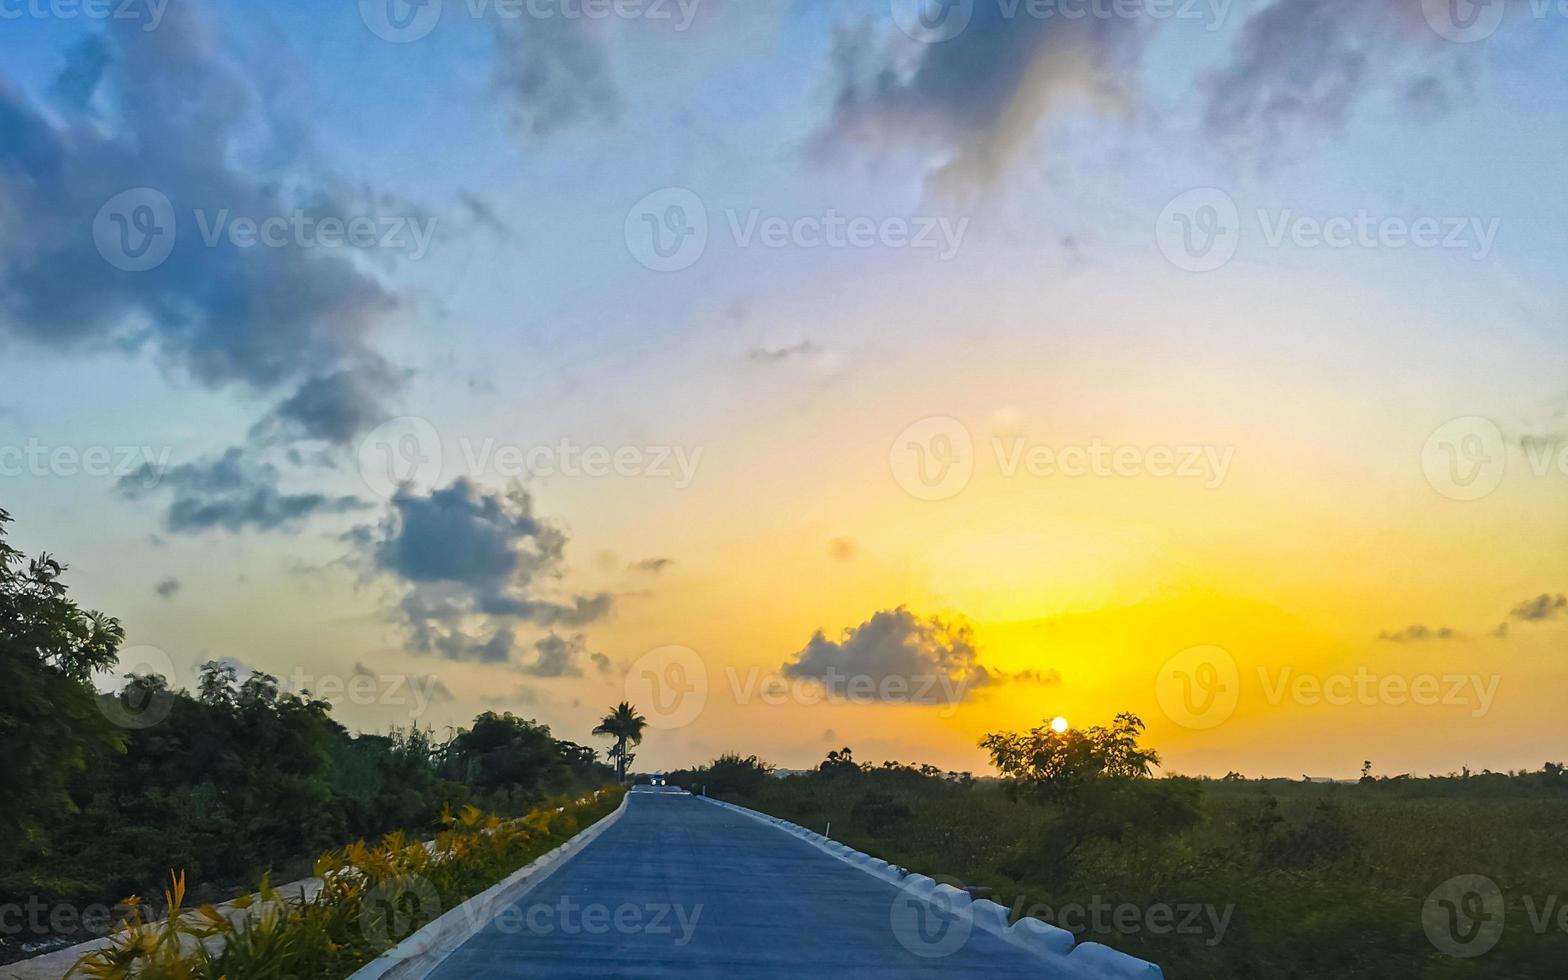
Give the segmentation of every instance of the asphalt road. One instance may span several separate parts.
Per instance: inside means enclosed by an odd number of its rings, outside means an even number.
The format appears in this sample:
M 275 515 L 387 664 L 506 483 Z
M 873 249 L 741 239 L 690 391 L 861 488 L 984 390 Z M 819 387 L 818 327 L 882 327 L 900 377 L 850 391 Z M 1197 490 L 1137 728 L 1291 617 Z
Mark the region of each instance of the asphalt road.
M 539 886 L 510 905 L 445 960 L 430 976 L 442 980 L 500 977 L 601 978 L 611 977 L 834 978 L 984 977 L 989 978 L 1069 978 L 1071 974 L 979 928 L 968 929 L 920 911 L 893 883 L 877 879 L 770 825 L 690 796 L 632 793 L 622 817 Z

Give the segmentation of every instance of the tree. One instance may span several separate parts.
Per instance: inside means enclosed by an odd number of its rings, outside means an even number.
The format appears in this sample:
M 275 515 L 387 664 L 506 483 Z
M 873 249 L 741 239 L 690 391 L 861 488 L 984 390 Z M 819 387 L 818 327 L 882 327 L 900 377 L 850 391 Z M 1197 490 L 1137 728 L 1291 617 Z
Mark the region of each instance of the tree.
M 1111 726 L 1055 731 L 1048 723 L 1024 733 L 1006 732 L 989 734 L 981 741 L 1015 797 L 1025 795 L 1050 806 L 1056 817 L 1043 823 L 1041 836 L 1005 870 L 1023 877 L 1044 874 L 1044 880 L 1063 881 L 1070 875 L 1075 854 L 1082 845 L 1097 840 L 1120 841 L 1127 833 L 1171 834 L 1191 826 L 1199 817 L 1197 784 L 1189 780 L 1148 778 L 1159 763 L 1158 753 L 1137 743 L 1146 726 L 1134 713 L 1117 714 Z
M 861 767 L 854 761 L 852 749 L 847 746 L 839 750 L 829 750 L 826 758 L 818 767 L 819 772 L 825 776 L 848 775 L 858 775 L 861 771 Z
M 608 751 L 609 758 L 615 762 L 618 781 L 624 782 L 629 761 L 628 748 L 641 743 L 647 720 L 628 702 L 621 702 L 613 711 L 606 715 L 593 730 L 592 734 L 609 736 L 615 740 L 615 745 Z
M 29 560 L 3 540 L 10 515 L 0 508 L 0 745 L 0 785 L 5 787 L 6 805 L 0 808 L 0 835 L 18 845 L 47 846 L 43 828 L 54 825 L 76 808 L 67 792 L 71 779 L 85 768 L 89 757 L 99 751 L 122 751 L 123 735 L 100 708 L 90 675 L 113 666 L 125 634 L 117 620 L 76 606 L 60 579 L 66 567 L 46 554 Z

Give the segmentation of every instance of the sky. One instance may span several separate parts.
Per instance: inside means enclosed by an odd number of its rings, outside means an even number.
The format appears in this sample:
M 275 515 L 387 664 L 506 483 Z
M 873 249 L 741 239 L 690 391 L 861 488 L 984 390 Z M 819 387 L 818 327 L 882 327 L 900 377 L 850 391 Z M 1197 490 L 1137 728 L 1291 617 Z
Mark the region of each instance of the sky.
M 353 729 L 461 726 L 484 710 L 517 712 L 581 743 L 612 704 L 631 699 L 650 720 L 638 768 L 686 766 L 732 750 L 798 769 L 845 745 L 857 756 L 988 772 L 980 737 L 1062 718 L 1081 728 L 1137 712 L 1170 773 L 1335 776 L 1523 768 L 1562 758 L 1568 717 L 1568 357 L 1561 275 L 1568 258 L 1568 193 L 1555 178 L 1568 147 L 1568 9 L 1539 0 L 864 0 L 373 0 L 18 1 L 0 6 L 0 498 L 16 545 L 66 560 L 74 595 L 126 624 L 120 672 L 155 670 L 186 686 L 213 659 L 326 697 Z

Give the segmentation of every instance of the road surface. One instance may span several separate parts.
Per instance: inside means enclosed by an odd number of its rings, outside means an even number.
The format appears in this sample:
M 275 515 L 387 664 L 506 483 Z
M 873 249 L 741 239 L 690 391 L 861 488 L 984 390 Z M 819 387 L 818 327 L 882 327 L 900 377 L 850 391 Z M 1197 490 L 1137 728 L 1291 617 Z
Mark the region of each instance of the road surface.
M 692 796 L 631 793 L 623 817 L 541 884 L 509 905 L 436 968 L 433 980 L 518 977 L 585 978 L 628 977 L 800 978 L 839 977 L 867 980 L 920 977 L 1069 978 L 1069 973 L 992 933 L 955 926 L 917 911 L 896 885 L 870 875 L 775 827 Z

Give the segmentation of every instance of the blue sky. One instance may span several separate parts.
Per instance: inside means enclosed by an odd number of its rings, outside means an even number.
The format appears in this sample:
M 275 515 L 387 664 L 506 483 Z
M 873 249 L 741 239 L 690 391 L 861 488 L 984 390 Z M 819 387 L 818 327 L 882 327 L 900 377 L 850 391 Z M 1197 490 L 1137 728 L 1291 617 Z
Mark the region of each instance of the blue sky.
M 1109 713 L 1124 684 L 1141 691 L 1172 649 L 1123 649 L 1128 678 L 1073 666 L 1087 654 L 1017 640 L 1021 624 L 1198 594 L 1255 600 L 1312 625 L 1297 636 L 1307 663 L 1387 662 L 1378 633 L 1446 616 L 1503 617 L 1519 599 L 1563 588 L 1562 476 L 1522 478 L 1524 437 L 1566 438 L 1562 288 L 1568 200 L 1557 177 L 1568 137 L 1564 17 L 1514 1 L 1497 33 L 1465 44 L 1442 39 L 1416 0 L 1256 0 L 1212 18 L 1004 19 L 978 1 L 962 34 L 933 44 L 898 29 L 909 4 L 698 0 L 689 30 L 640 18 L 476 17 L 449 0 L 428 37 L 392 44 L 372 32 L 376 4 L 172 0 L 155 29 L 34 13 L 6 21 L 0 135 L 0 217 L 12 224 L 0 256 L 0 447 L 147 447 L 161 460 L 155 489 L 48 467 L 0 476 L 18 543 L 68 558 L 85 602 L 115 613 L 178 674 L 219 655 L 277 673 L 377 671 L 439 676 L 453 696 L 416 721 L 443 725 L 504 707 L 574 730 L 626 691 L 645 652 L 678 643 L 720 667 L 794 662 L 816 630 L 855 632 L 896 607 L 977 624 L 973 656 L 1006 676 L 1054 670 L 1061 678 L 937 723 L 904 704 L 827 717 L 795 705 L 759 746 L 784 762 L 810 762 L 824 728 L 894 753 L 972 765 L 976 732 L 1051 710 Z M 1235 473 L 1214 493 L 1194 496 L 1139 481 L 977 485 L 954 502 L 911 501 L 889 473 L 888 449 L 907 425 L 933 416 L 1050 442 L 1197 443 L 1234 449 Z M 202 246 L 200 224 L 218 211 L 260 219 L 299 208 L 319 216 L 429 225 L 429 249 Z M 1509 480 L 1489 499 L 1455 504 L 1421 479 L 1422 444 L 1449 419 L 1490 419 L 1513 456 Z M 695 478 L 500 473 L 471 459 L 483 444 L 682 450 Z M 113 195 L 148 185 L 172 202 L 179 244 L 156 269 L 129 273 L 93 247 Z M 368 439 L 399 417 L 423 419 L 443 444 L 443 467 L 406 488 L 401 507 L 361 475 Z M 1236 207 L 1235 257 L 1201 273 L 1170 254 L 1169 209 L 1197 188 Z M 676 270 L 647 268 L 639 203 L 671 187 L 694 196 L 707 219 L 707 248 Z M 1431 221 L 1464 237 L 1460 248 L 1267 239 L 1274 222 L 1353 220 Z M 1307 759 L 1279 754 L 1292 725 L 1344 731 L 1346 719 L 1291 718 L 1270 735 L 1219 738 L 1168 725 L 1178 762 L 1256 752 L 1255 766 L 1342 765 L 1333 743 Z M 926 227 L 953 247 L 815 247 L 792 228 L 833 215 Z M 1485 720 L 1474 764 L 1524 764 L 1548 715 L 1533 695 Z M 662 762 L 727 748 L 725 731 L 755 722 L 757 705 L 718 703 L 649 752 Z M 1547 693 L 1568 684 L 1562 636 L 1510 638 L 1522 685 Z M 1424 721 L 1397 713 L 1364 722 L 1400 734 L 1407 766 L 1443 768 L 1450 754 L 1417 738 Z M 1505 669 L 1478 625 L 1442 655 Z M 540 641 L 573 639 L 571 667 L 546 677 Z M 383 704 L 339 706 L 353 725 L 407 721 Z M 868 651 L 922 662 L 932 631 Z M 733 230 L 773 218 L 786 230 L 777 248 Z M 389 549 L 418 540 L 426 561 L 391 561 Z M 422 513 L 443 530 L 427 540 L 410 534 Z M 1193 598 L 1169 629 L 1203 619 Z

